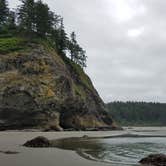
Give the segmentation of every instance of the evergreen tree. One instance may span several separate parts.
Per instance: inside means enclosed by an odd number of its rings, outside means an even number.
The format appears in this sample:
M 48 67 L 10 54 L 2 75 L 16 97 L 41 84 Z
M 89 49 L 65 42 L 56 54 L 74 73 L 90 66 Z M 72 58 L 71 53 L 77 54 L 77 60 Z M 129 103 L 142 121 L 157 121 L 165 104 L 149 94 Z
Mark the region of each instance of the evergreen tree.
M 52 31 L 57 30 L 58 30 L 59 26 L 60 28 L 61 23 L 61 19 L 62 19 L 60 15 L 56 15 L 55 13 L 50 11 L 50 15 L 49 13 L 50 17 L 50 21 L 52 21 L 52 23 L 50 24 L 52 28 Z
M 40 0 L 36 2 L 35 7 L 35 21 L 37 34 L 41 36 L 45 36 L 47 34 L 51 32 L 51 29 L 53 25 L 54 16 L 53 12 L 51 12 L 50 13 L 49 8 L 47 4 L 43 4 L 41 0 Z
M 86 62 L 87 60 L 86 51 L 84 50 L 79 46 L 78 49 L 79 56 L 78 57 L 78 61 L 75 62 L 78 63 L 82 68 L 87 67 Z
M 57 30 L 57 41 L 56 39 L 57 45 L 57 50 L 59 54 L 61 54 L 65 55 L 65 52 L 67 49 L 68 38 L 64 28 L 63 20 L 61 17 L 60 24 L 60 25 L 58 29 Z
M 26 32 L 30 33 L 34 31 L 34 21 L 35 17 L 34 8 L 35 3 L 34 0 L 19 0 L 23 3 L 22 4 L 19 9 L 19 13 L 18 11 L 19 16 L 20 28 L 25 30 Z
M 9 11 L 9 13 L 7 21 L 7 26 L 9 30 L 15 30 L 16 28 L 16 13 L 13 11 Z
M 69 44 L 69 50 L 71 58 L 71 60 L 78 64 L 82 67 L 86 67 L 86 58 L 87 58 L 85 54 L 85 51 L 81 48 L 77 42 L 76 37 L 76 35 L 73 31 L 70 36 L 71 38 Z
M 50 11 L 48 13 L 48 30 L 47 30 L 49 34 L 52 34 L 54 30 L 56 30 L 59 23 L 60 16 L 56 15 L 54 12 Z
M 59 32 L 59 30 L 58 30 L 60 26 L 61 21 L 61 17 L 60 16 L 55 14 L 56 13 L 50 12 L 50 18 L 53 18 L 51 19 L 50 19 L 50 23 L 48 24 L 52 25 L 49 27 L 51 27 L 50 32 L 50 38 L 55 49 L 58 51 L 59 35 L 60 37 Z
M 8 10 L 8 5 L 6 0 L 0 0 L 0 25 L 3 25 L 6 21 L 8 16 L 9 8 Z
M 77 44 L 75 32 L 72 32 L 70 36 L 71 38 L 69 45 L 69 49 L 72 62 L 73 61 L 77 58 L 77 53 L 78 55 L 77 51 L 77 47 L 76 49 Z

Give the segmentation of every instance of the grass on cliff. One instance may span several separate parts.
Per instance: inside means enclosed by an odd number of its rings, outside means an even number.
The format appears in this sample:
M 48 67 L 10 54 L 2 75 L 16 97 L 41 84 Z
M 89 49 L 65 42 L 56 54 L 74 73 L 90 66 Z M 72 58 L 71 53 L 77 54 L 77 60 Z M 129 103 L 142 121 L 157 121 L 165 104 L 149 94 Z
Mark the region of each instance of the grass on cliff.
M 69 58 L 65 57 L 64 61 L 70 66 L 71 70 L 71 72 L 75 72 L 72 74 L 74 74 L 77 80 L 76 81 L 81 83 L 82 84 L 87 88 L 90 90 L 91 90 L 93 89 L 91 81 L 87 75 L 86 75 L 84 71 L 80 66 L 80 65 L 77 64 L 70 60 Z
M 8 53 L 12 51 L 17 51 L 22 49 L 26 47 L 24 46 L 25 40 L 21 38 L 15 37 L 11 37 L 9 38 L 0 38 L 0 53 Z
M 43 45 L 46 49 L 50 51 L 50 50 L 54 50 L 52 44 L 51 46 L 51 42 L 47 41 L 46 39 L 42 39 L 38 37 L 34 36 L 35 37 L 31 39 L 24 36 L 24 37 L 8 36 L 4 36 L 3 38 L 0 34 L 0 53 L 5 53 L 3 54 L 9 53 L 15 51 L 24 50 L 29 47 L 28 44 L 29 43 L 39 44 Z

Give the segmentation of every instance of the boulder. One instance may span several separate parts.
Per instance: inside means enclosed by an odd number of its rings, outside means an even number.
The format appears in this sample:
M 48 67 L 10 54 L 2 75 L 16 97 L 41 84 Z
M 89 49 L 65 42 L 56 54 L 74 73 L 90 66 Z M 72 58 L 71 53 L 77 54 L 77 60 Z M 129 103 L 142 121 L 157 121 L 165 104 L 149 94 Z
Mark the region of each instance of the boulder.
M 51 142 L 46 138 L 42 136 L 38 136 L 40 137 L 37 137 L 31 140 L 26 142 L 23 146 L 30 147 L 34 147 L 32 148 L 37 147 L 50 147 L 51 146 Z
M 164 154 L 152 154 L 140 160 L 139 162 L 144 165 L 159 166 L 166 166 L 166 155 Z

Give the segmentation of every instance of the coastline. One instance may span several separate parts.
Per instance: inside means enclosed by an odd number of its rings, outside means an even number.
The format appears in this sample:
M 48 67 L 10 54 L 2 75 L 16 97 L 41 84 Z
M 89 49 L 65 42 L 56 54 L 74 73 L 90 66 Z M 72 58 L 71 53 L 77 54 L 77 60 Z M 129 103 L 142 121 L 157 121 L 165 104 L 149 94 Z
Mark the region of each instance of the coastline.
M 44 149 L 39 148 L 35 149 L 23 147 L 22 145 L 28 140 L 30 140 L 38 136 L 42 136 L 46 137 L 51 140 L 54 139 L 58 139 L 76 137 L 83 137 L 85 134 L 89 137 L 97 137 L 95 138 L 105 137 L 116 136 L 124 134 L 134 133 L 139 133 L 137 132 L 138 130 L 140 135 L 141 134 L 145 131 L 149 130 L 149 134 L 155 133 L 156 135 L 161 135 L 161 133 L 165 133 L 163 134 L 166 135 L 166 127 L 156 128 L 160 131 L 159 132 L 155 132 L 155 127 L 154 129 L 150 128 L 146 127 L 147 128 L 142 128 L 142 132 L 141 133 L 141 128 L 135 128 L 135 127 L 131 129 L 124 128 L 126 129 L 122 131 L 104 131 L 82 132 L 79 131 L 75 132 L 34 132 L 6 131 L 0 132 L 0 151 L 12 151 L 21 152 L 17 154 L 4 154 L 0 153 L 0 163 L 3 163 L 3 166 L 33 166 L 37 165 L 44 166 L 74 166 L 72 165 L 79 166 L 106 166 L 111 164 L 104 163 L 88 160 L 80 156 L 75 152 L 74 151 L 64 150 L 56 148 L 42 148 Z
M 118 135 L 118 131 L 113 131 L 107 132 L 103 131 L 93 132 L 28 132 L 10 131 L 6 131 L 4 132 L 0 132 L 0 150 L 3 151 L 16 151 L 20 153 L 16 154 L 10 155 L 0 153 L 0 163 L 3 163 L 3 166 L 10 166 L 8 165 L 17 166 L 33 166 L 37 165 L 44 166 L 74 166 L 72 165 L 81 166 L 106 166 L 111 164 L 104 163 L 88 160 L 80 156 L 75 152 L 74 151 L 64 150 L 56 148 L 42 148 L 44 149 L 39 148 L 35 149 L 23 147 L 22 144 L 23 144 L 28 140 L 32 139 L 38 136 L 43 136 L 48 138 L 49 139 L 57 139 L 75 137 L 82 137 L 83 135 L 87 135 L 90 137 L 101 137 L 101 135 L 105 136 L 114 135 Z

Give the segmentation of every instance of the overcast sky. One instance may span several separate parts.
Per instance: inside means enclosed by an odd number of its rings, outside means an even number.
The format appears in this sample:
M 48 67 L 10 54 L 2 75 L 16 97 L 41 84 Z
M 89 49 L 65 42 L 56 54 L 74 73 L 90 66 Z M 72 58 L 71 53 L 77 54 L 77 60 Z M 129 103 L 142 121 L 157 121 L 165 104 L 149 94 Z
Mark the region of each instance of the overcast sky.
M 126 101 L 132 100 L 137 101 L 153 101 L 166 102 L 166 54 L 166 0 L 44 0 L 42 1 L 47 2 L 51 9 L 64 17 L 64 21 L 66 29 L 69 33 L 74 30 L 77 34 L 79 42 L 87 52 L 88 60 L 88 66 L 86 71 L 92 80 L 95 87 L 105 102 L 117 100 Z M 16 0 L 9 0 L 12 8 L 19 2 Z

